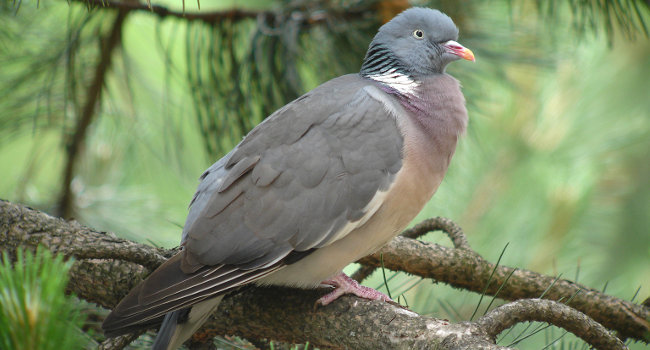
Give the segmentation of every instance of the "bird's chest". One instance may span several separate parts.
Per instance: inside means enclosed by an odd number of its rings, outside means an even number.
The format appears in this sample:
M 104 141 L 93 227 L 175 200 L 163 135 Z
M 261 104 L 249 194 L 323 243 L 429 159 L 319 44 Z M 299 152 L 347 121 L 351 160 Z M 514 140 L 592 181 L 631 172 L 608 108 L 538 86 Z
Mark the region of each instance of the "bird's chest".
M 447 165 L 430 166 L 429 162 L 423 162 L 421 157 L 425 156 L 420 150 L 405 142 L 403 166 L 397 174 L 394 181 L 386 191 L 377 193 L 376 197 L 382 197 L 380 206 L 367 221 L 342 238 L 313 252 L 295 264 L 290 265 L 275 273 L 263 279 L 258 283 L 265 284 L 284 285 L 309 288 L 317 287 L 320 282 L 338 273 L 347 265 L 379 249 L 403 230 L 416 216 L 434 193 L 442 180 Z
M 433 195 L 442 181 L 456 146 L 458 135 L 464 131 L 467 119 L 464 101 L 456 84 L 455 89 L 440 91 L 429 91 L 434 98 L 423 101 L 431 113 L 418 114 L 402 111 L 398 120 L 399 127 L 404 137 L 402 166 L 388 190 L 375 196 L 382 196 L 380 205 L 374 212 L 361 226 L 356 227 L 346 235 L 328 245 L 318 249 L 301 260 L 261 280 L 260 284 L 276 284 L 310 288 L 318 286 L 320 282 L 338 273 L 348 264 L 377 250 L 398 234 L 411 222 Z M 440 84 L 435 84 L 436 89 L 441 89 Z

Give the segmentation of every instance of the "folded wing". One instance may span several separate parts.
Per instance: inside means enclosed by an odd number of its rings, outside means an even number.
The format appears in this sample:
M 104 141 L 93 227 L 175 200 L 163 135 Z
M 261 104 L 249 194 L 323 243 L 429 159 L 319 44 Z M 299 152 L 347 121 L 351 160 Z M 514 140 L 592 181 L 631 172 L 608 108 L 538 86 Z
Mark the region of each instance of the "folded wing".
M 127 328 L 160 321 L 165 313 L 183 308 L 269 274 L 344 236 L 353 225 L 367 219 L 371 206 L 375 211 L 378 203 L 369 204 L 378 192 L 387 190 L 401 167 L 403 138 L 393 114 L 380 102 L 372 98 L 365 89 L 369 82 L 357 75 L 347 75 L 322 85 L 279 110 L 250 132 L 236 148 L 201 175 L 201 182 L 193 199 L 183 233 L 184 250 L 157 270 L 118 305 L 103 326 L 110 335 L 124 333 Z

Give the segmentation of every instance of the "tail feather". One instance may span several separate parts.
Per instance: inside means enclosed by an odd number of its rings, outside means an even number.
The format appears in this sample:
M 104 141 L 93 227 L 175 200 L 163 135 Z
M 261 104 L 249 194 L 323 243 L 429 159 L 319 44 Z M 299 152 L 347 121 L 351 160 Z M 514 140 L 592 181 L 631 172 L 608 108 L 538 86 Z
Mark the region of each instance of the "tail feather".
M 190 308 L 183 309 L 171 312 L 166 314 L 160 329 L 152 347 L 153 350 L 173 350 L 178 348 L 197 331 L 200 327 L 216 309 L 224 296 L 218 296 L 218 297 L 198 303 Z
M 152 350 L 166 350 L 171 340 L 173 334 L 175 330 L 178 323 L 179 318 L 184 316 L 180 314 L 186 313 L 191 310 L 188 308 L 171 312 L 165 315 L 164 319 L 157 335 L 153 344 Z
M 259 269 L 247 270 L 240 269 L 236 266 L 224 265 L 206 266 L 193 273 L 187 274 L 181 269 L 182 259 L 182 252 L 170 259 L 153 272 L 142 282 L 130 291 L 128 295 L 119 303 L 107 317 L 102 325 L 105 334 L 110 337 L 124 334 L 136 329 L 144 329 L 160 324 L 166 314 L 187 308 L 203 301 L 209 300 L 236 287 L 261 278 L 273 272 L 282 267 L 282 263 Z
M 196 331 L 218 305 L 224 293 L 239 286 L 259 279 L 283 267 L 285 263 L 281 261 L 269 266 L 246 270 L 232 265 L 205 266 L 188 274 L 182 270 L 183 252 L 180 252 L 163 264 L 133 289 L 129 293 L 113 310 L 103 322 L 102 327 L 108 338 L 138 330 L 152 328 L 162 323 L 159 334 L 154 344 L 154 349 L 176 349 Z

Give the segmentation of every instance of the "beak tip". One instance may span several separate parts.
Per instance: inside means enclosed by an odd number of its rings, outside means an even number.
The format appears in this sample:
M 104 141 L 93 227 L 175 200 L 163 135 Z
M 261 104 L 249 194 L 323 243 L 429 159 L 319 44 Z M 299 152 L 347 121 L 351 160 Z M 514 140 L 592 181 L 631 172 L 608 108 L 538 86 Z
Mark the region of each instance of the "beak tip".
M 476 61 L 475 57 L 473 53 L 470 49 L 465 48 L 462 56 L 461 57 L 469 61 L 474 62 Z
M 458 43 L 455 41 L 451 40 L 444 43 L 443 46 L 448 52 L 466 60 L 470 61 L 475 62 L 475 57 L 472 51 Z

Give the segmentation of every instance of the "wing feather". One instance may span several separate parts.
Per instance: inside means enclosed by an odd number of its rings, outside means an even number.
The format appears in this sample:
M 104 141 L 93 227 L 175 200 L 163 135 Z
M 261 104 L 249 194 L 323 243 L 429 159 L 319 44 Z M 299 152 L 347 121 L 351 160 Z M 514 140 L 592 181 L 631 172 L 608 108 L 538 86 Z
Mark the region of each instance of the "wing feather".
M 315 250 L 343 237 L 367 220 L 381 205 L 382 193 L 389 188 L 401 166 L 403 138 L 394 115 L 378 100 L 369 95 L 365 87 L 371 83 L 357 75 L 347 75 L 324 84 L 279 110 L 250 132 L 236 148 L 209 168 L 201 177 L 198 189 L 193 199 L 183 232 L 183 251 L 156 270 L 124 299 L 107 318 L 103 326 L 108 334 L 118 334 L 160 321 L 165 313 L 182 309 L 267 275 L 306 256 Z
M 248 281 L 260 278 L 279 269 L 282 265 L 269 266 L 255 270 L 243 270 L 234 266 L 220 265 L 211 267 L 207 266 L 196 272 L 188 275 L 182 272 L 180 268 L 180 253 L 151 274 L 150 277 L 135 288 L 118 304 L 104 322 L 102 327 L 108 336 L 113 336 L 126 333 L 135 329 L 139 329 L 138 325 L 145 327 L 154 325 L 161 321 L 166 313 L 191 306 L 201 301 L 226 292 Z M 167 285 L 164 280 L 171 280 L 171 284 Z
M 197 197 L 185 227 L 187 259 L 205 265 L 228 264 L 245 264 L 246 268 L 254 268 L 282 258 L 292 251 L 304 251 L 330 244 L 333 238 L 342 238 L 341 230 L 364 217 L 368 213 L 367 206 L 377 193 L 388 189 L 401 165 L 403 140 L 394 115 L 379 101 L 370 96 L 364 88 L 369 83 L 359 77 L 346 76 L 325 84 L 281 109 L 253 130 L 231 153 L 229 158 L 203 178 Z M 219 184 L 217 192 L 210 183 Z

